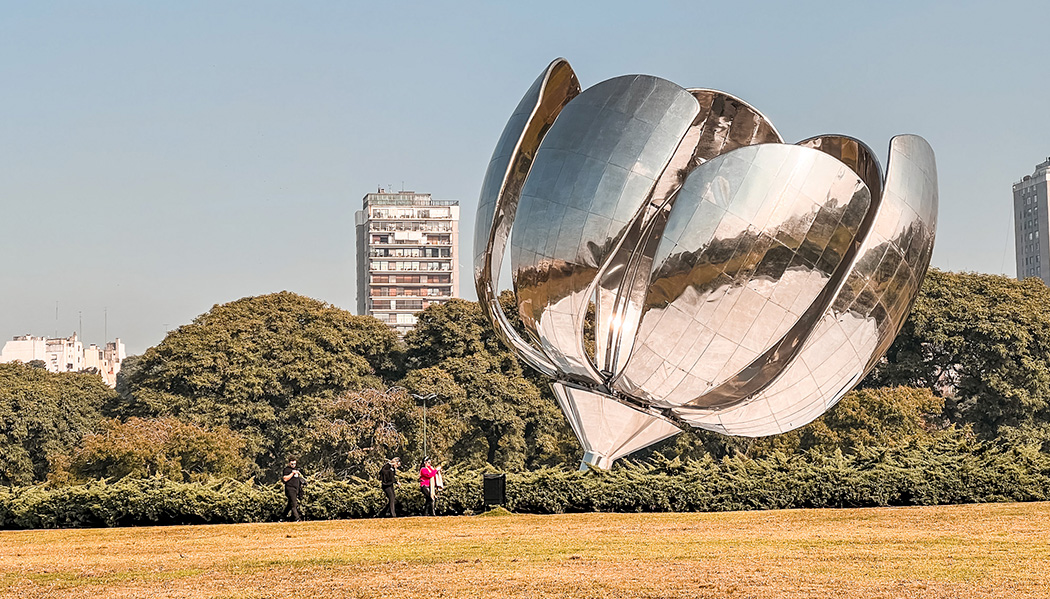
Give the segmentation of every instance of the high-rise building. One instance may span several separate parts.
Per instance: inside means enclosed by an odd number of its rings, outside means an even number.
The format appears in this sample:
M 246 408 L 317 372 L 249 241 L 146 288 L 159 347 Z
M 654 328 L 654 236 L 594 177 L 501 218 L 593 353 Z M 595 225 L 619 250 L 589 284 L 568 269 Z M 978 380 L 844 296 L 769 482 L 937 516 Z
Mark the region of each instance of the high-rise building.
M 1013 202 L 1015 227 L 1015 249 L 1017 278 L 1040 277 L 1045 283 L 1050 284 L 1050 226 L 1048 226 L 1048 192 L 1050 192 L 1050 157 L 1044 162 L 1037 165 L 1034 174 L 1024 176 L 1021 180 L 1013 185 Z
M 358 313 L 376 317 L 403 334 L 416 324 L 416 314 L 431 304 L 447 302 L 450 298 L 459 296 L 459 261 L 458 240 L 459 202 L 455 200 L 433 200 L 431 195 L 409 191 L 388 192 L 381 189 L 376 193 L 369 193 L 363 197 L 363 209 L 356 213 L 358 275 L 357 279 Z

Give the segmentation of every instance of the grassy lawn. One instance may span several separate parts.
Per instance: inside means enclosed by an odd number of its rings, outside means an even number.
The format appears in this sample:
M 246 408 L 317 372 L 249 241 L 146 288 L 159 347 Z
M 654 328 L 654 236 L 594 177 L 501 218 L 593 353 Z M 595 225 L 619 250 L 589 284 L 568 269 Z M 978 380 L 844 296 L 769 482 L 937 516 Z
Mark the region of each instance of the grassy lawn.
M 485 516 L 182 527 L 0 532 L 0 597 L 89 597 L 93 599 L 163 597 L 537 597 L 826 598 L 1050 598 L 1050 503 L 847 510 L 806 510 L 689 514 L 583 514 L 548 516 Z

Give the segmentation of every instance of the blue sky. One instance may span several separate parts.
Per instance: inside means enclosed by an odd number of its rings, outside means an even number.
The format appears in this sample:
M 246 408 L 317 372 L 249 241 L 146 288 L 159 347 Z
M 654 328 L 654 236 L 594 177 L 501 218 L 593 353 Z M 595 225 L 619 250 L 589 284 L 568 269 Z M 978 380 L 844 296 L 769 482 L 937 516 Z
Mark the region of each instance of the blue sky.
M 556 56 L 567 57 L 585 86 L 625 73 L 652 73 L 688 87 L 715 87 L 742 97 L 765 113 L 789 142 L 824 133 L 845 133 L 868 142 L 883 161 L 890 136 L 909 132 L 927 137 L 937 153 L 940 184 L 940 220 L 934 264 L 944 269 L 1014 274 L 1010 186 L 1050 155 L 1050 36 L 1045 35 L 1045 6 L 1035 2 L 730 2 L 545 2 L 15 2 L 0 2 L 0 341 L 17 334 L 64 335 L 81 328 L 88 343 L 119 335 L 136 354 L 216 303 L 286 289 L 351 309 L 355 308 L 353 216 L 363 195 L 381 186 L 428 192 L 441 199 L 460 199 L 464 214 L 462 252 L 468 254 L 477 196 L 490 153 L 510 112 L 539 72 Z M 469 267 L 462 268 L 464 294 L 473 299 Z

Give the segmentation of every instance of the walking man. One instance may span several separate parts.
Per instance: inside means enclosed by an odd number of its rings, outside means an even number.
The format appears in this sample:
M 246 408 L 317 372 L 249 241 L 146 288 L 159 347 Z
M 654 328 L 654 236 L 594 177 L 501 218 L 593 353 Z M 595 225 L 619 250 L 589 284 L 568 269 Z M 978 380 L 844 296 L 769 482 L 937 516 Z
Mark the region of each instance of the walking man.
M 397 469 L 401 464 L 399 457 L 395 457 L 386 463 L 381 470 L 380 474 L 381 486 L 388 500 L 388 504 L 385 513 L 388 513 L 391 518 L 396 517 L 395 497 L 394 486 L 400 484 L 397 480 Z
M 281 518 L 286 516 L 290 510 L 293 521 L 297 522 L 301 521 L 301 515 L 299 509 L 299 496 L 301 488 L 305 485 L 304 479 L 297 466 L 297 460 L 294 458 L 290 458 L 288 464 L 284 469 L 282 477 L 284 484 L 287 504 Z

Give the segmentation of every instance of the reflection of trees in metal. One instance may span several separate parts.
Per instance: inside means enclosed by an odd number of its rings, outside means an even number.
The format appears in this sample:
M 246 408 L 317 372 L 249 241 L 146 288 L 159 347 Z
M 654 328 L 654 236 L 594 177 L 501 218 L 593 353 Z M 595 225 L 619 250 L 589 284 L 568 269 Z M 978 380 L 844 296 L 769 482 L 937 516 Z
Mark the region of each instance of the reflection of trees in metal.
M 555 379 L 554 390 L 588 453 L 585 462 L 605 468 L 615 458 L 691 426 L 750 436 L 774 434 L 802 426 L 835 404 L 884 354 L 911 307 L 931 257 L 937 206 L 936 175 L 932 150 L 920 137 L 899 135 L 892 140 L 886 180 L 872 151 L 856 139 L 834 135 L 817 136 L 789 146 L 763 115 L 739 99 L 715 90 L 685 89 L 659 78 L 637 75 L 610 79 L 582 92 L 567 62 L 558 59 L 540 77 L 516 108 L 493 154 L 481 193 L 475 240 L 475 275 L 480 299 L 499 333 L 524 361 Z M 496 299 L 495 281 L 509 240 L 515 294 L 525 335 L 512 330 Z M 594 310 L 594 333 L 585 326 L 588 309 Z

